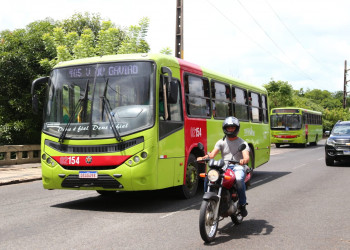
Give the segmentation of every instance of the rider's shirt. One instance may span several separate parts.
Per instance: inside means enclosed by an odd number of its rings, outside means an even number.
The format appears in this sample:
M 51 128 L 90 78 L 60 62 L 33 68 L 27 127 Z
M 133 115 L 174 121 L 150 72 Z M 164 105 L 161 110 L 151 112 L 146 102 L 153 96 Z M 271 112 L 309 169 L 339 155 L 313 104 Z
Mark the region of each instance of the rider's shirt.
M 243 151 L 247 150 L 249 152 L 250 150 L 248 144 L 242 139 L 238 137 L 237 139 L 232 141 L 225 138 L 224 140 L 220 139 L 215 145 L 215 148 L 220 150 L 222 159 L 227 160 L 234 160 L 238 161 L 243 158 L 242 152 L 239 152 L 238 151 L 238 147 L 242 144 L 246 144 L 246 149 L 243 150 Z M 236 152 L 237 152 L 234 156 L 231 152 L 235 153 Z

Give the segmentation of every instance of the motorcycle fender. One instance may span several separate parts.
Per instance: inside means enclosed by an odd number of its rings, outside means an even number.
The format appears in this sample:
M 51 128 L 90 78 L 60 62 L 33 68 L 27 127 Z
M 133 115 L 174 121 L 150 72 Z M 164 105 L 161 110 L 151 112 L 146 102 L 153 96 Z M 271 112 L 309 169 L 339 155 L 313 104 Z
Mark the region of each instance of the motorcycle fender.
M 203 200 L 215 200 L 217 203 L 219 200 L 219 198 L 216 193 L 212 192 L 206 192 L 203 197 Z

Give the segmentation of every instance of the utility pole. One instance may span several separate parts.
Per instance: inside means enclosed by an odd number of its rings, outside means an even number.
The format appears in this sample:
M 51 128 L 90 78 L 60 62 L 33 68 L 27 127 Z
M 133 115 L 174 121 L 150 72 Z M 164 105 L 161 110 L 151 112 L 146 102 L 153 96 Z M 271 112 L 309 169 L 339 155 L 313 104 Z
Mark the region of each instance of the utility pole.
M 182 59 L 184 58 L 184 54 L 183 49 L 184 49 L 183 44 L 183 0 L 177 0 L 176 13 L 176 37 L 175 52 L 175 56 Z
M 348 83 L 350 80 L 348 81 L 347 80 L 347 73 L 350 69 L 347 69 L 347 62 L 345 59 L 344 70 L 344 85 L 343 100 L 343 107 L 345 110 L 346 106 L 347 90 L 347 81 Z

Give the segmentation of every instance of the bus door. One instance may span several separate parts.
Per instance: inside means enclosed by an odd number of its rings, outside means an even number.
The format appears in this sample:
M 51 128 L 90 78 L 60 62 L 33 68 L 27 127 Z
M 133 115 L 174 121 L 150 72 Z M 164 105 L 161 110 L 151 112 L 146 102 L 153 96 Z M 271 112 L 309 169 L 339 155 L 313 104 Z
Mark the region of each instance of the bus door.
M 173 78 L 170 82 L 168 76 L 162 75 L 161 74 L 159 92 L 159 138 L 158 183 L 158 187 L 162 188 L 181 185 L 183 184 L 184 162 L 184 132 L 183 125 L 184 127 L 183 117 L 181 91 L 179 80 Z M 164 90 L 166 92 L 174 91 L 175 87 L 177 90 L 177 96 L 172 96 L 169 94 L 164 94 Z

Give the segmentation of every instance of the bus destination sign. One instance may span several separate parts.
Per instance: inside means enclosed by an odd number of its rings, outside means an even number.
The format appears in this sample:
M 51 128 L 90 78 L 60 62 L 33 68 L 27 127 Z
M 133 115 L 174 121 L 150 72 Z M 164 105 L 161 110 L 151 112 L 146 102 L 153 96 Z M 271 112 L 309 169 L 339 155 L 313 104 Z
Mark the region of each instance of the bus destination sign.
M 130 63 L 132 64 L 116 64 L 110 65 L 112 64 L 104 65 L 92 65 L 75 67 L 67 68 L 67 77 L 70 78 L 78 78 L 101 77 L 109 77 L 124 76 L 135 75 L 139 74 L 139 66 L 138 64 L 134 64 Z

